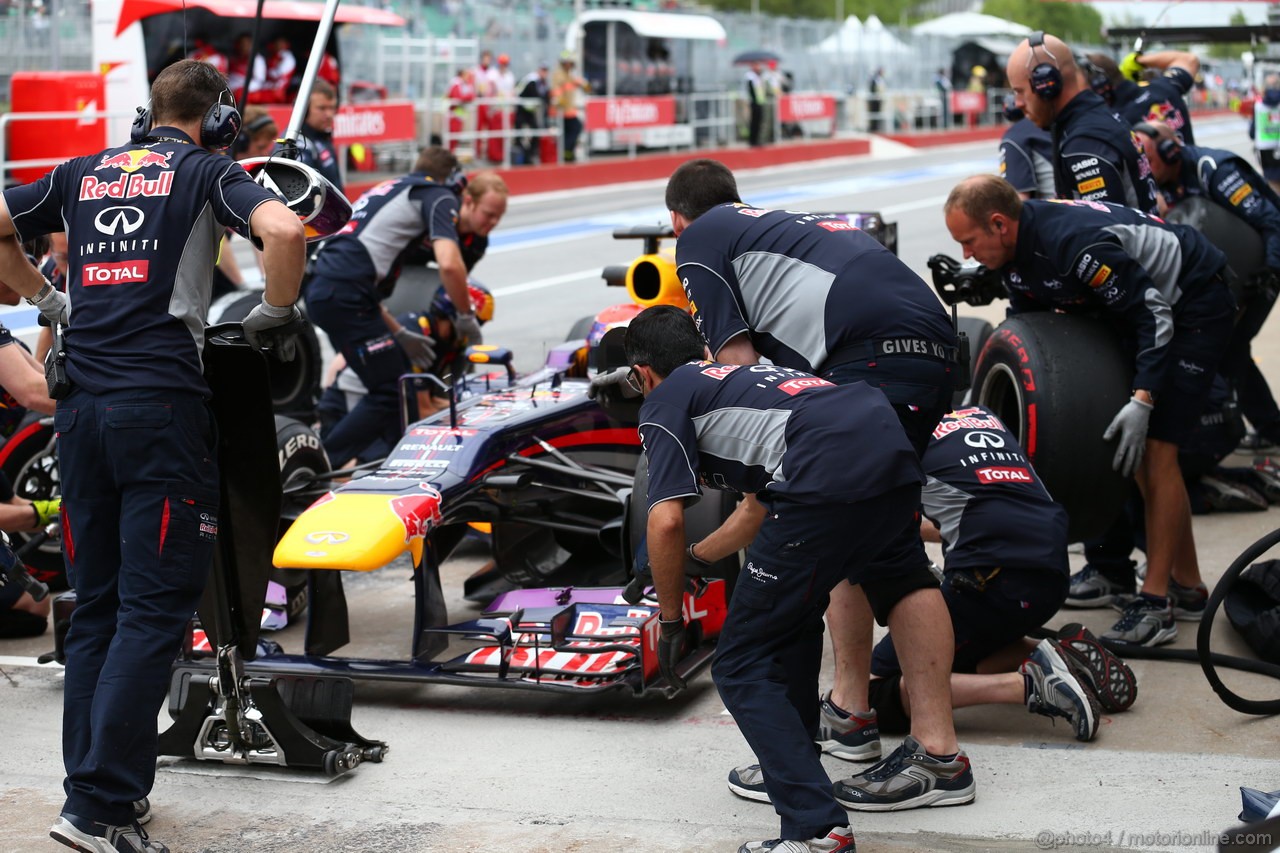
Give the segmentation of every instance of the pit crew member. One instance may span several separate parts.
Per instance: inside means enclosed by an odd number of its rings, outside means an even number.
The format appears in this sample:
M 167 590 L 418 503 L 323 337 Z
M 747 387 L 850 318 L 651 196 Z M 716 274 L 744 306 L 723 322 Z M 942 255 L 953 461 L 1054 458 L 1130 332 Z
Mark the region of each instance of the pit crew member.
M 1022 198 L 1052 198 L 1056 195 L 1054 182 L 1053 143 L 1051 135 L 1026 117 L 1022 111 L 1009 102 L 1004 109 L 1005 118 L 1013 123 L 1002 136 L 999 148 L 999 174 L 1017 190 Z
M 929 287 L 874 238 L 833 217 L 757 209 L 741 202 L 732 172 L 716 160 L 689 161 L 674 172 L 666 189 L 666 202 L 677 237 L 677 269 L 699 330 L 717 362 L 756 365 L 762 355 L 778 365 L 813 373 L 839 385 L 863 380 L 885 393 L 918 455 L 922 454 L 930 431 L 949 404 L 956 341 L 949 320 Z M 928 562 L 917 534 L 914 551 L 894 550 L 869 570 L 872 576 L 897 577 L 912 586 L 886 596 L 882 590 L 869 605 L 867 593 L 853 584 L 838 584 L 828 613 L 837 668 L 836 684 L 821 708 L 822 739 L 852 739 L 878 756 L 879 742 L 875 727 L 852 712 L 869 710 L 865 696 L 872 639 L 872 617 L 885 625 L 900 599 L 904 609 L 940 622 L 945 618 L 936 582 L 918 571 Z M 914 732 L 920 755 L 952 756 L 958 751 L 946 691 L 945 664 L 935 659 L 932 647 L 909 652 L 906 668 L 919 672 L 922 700 Z M 745 796 L 765 792 L 759 769 L 749 765 L 731 772 L 731 789 Z M 931 804 L 912 786 L 892 786 L 897 808 Z M 865 794 L 874 805 L 885 796 L 876 785 Z
M 945 562 L 942 590 L 956 639 L 951 686 L 953 707 L 993 703 L 1024 704 L 1034 713 L 1067 719 L 1079 740 L 1091 740 L 1098 729 L 1098 704 L 1110 712 L 1130 707 L 1137 692 L 1133 672 L 1076 625 L 1064 638 L 1034 644 L 1025 637 L 1057 613 L 1067 594 L 1067 518 L 1064 509 L 1050 497 L 1014 435 L 990 410 L 975 405 L 946 414 L 935 428 L 923 461 L 927 481 L 922 493 L 924 538 L 942 543 Z M 872 664 L 871 700 L 882 731 L 898 733 L 910 730 L 910 688 L 902 677 L 892 633 L 875 646 Z
M 295 301 L 304 261 L 304 232 L 296 216 L 233 161 L 214 152 L 230 144 L 241 126 L 226 79 L 207 63 L 184 59 L 165 68 L 152 84 L 150 118 L 140 121 L 132 143 L 62 164 L 35 183 L 4 191 L 0 214 L 0 278 L 35 304 L 46 319 L 66 326 L 66 371 L 72 388 L 58 401 L 55 418 L 63 495 L 64 551 L 79 603 L 67 638 L 64 721 L 65 804 L 51 831 L 52 838 L 80 850 L 166 851 L 137 826 L 134 803 L 144 803 L 154 780 L 157 744 L 156 716 L 168 690 L 170 664 L 206 581 L 217 531 L 219 482 L 213 426 L 201 364 L 204 328 L 214 260 L 224 225 L 247 230 L 263 242 L 267 275 L 264 299 L 242 323 L 248 340 L 257 344 L 263 331 L 298 318 Z M 23 256 L 17 240 L 65 229 L 71 253 L 66 297 L 52 288 Z
M 1130 53 L 1119 66 L 1110 56 L 1100 53 L 1087 54 L 1087 58 L 1103 79 L 1090 81 L 1094 91 L 1103 97 L 1123 121 L 1131 125 L 1141 122 L 1163 122 L 1173 129 L 1182 143 L 1193 146 L 1195 142 L 1190 112 L 1184 97 L 1193 89 L 1201 64 L 1193 53 L 1178 51 L 1162 51 L 1148 54 Z M 1162 75 L 1143 81 L 1141 77 L 1145 68 L 1163 71 Z M 1155 168 L 1154 157 L 1148 152 L 1148 159 Z
M 1018 107 L 1038 126 L 1051 131 L 1054 144 L 1055 187 L 1057 197 L 1113 202 L 1149 212 L 1156 208 L 1156 191 L 1150 177 L 1150 165 L 1131 135 L 1128 124 L 1121 122 L 1089 85 L 1079 70 L 1069 47 L 1059 38 L 1038 31 L 1013 50 L 1005 70 Z
M 324 80 L 316 79 L 313 84 L 309 98 L 306 117 L 300 130 L 299 161 L 315 169 L 341 191 L 344 186 L 340 169 L 338 153 L 333 141 L 333 132 L 337 107 L 336 90 Z
M 457 167 L 456 157 L 441 147 L 424 148 L 412 173 L 371 188 L 355 203 L 352 221 L 317 253 L 314 273 L 304 285 L 310 318 L 324 330 L 369 391 L 357 405 L 321 436 L 330 459 L 337 466 L 353 458 L 380 435 L 392 442 L 398 430 L 398 378 L 415 364 L 427 370 L 435 360 L 434 341 L 398 323 L 380 304 L 393 290 L 405 260 L 426 245 L 439 268 L 442 283 L 453 304 L 467 307 L 453 321 L 459 336 L 473 345 L 483 340 L 467 294 L 467 265 L 461 244 L 472 239 L 471 257 L 483 254 L 488 235 L 506 212 L 507 186 L 494 172 L 479 172 L 466 185 L 450 180 Z
M 1133 395 L 1105 431 L 1104 439 L 1116 439 L 1115 468 L 1126 476 L 1134 475 L 1146 502 L 1148 570 L 1141 594 L 1127 606 L 1105 638 L 1151 646 L 1172 641 L 1178 633 L 1168 595 L 1171 578 L 1183 587 L 1195 588 L 1201 581 L 1194 545 L 1187 495 L 1177 460 L 1178 443 L 1195 424 L 1208 396 L 1219 359 L 1229 340 L 1235 305 L 1225 280 L 1225 257 L 1196 231 L 1116 205 L 1094 202 L 1022 201 L 1004 182 L 992 176 L 974 176 L 959 183 L 943 206 L 948 230 L 968 256 L 1001 273 L 1010 292 L 1010 313 L 1043 310 L 1103 313 L 1120 326 L 1135 354 Z
M 922 478 L 918 460 L 886 398 L 861 381 L 839 386 L 801 371 L 774 365 L 736 365 L 704 361 L 705 344 L 689 314 L 673 305 L 647 308 L 630 323 L 624 344 L 630 379 L 645 396 L 638 425 L 649 467 L 647 543 L 661 615 L 659 658 L 664 676 L 677 687 L 684 686 L 674 666 L 682 655 L 686 629 L 682 609 L 685 554 L 683 507 L 709 487 L 741 492 L 745 499 L 718 530 L 688 548 L 694 560 L 716 560 L 747 547 L 745 568 L 737 583 L 712 666 L 712 676 L 725 704 L 761 764 L 763 793 L 781 816 L 780 840 L 744 843 L 739 852 L 781 849 L 854 851 L 852 831 L 812 742 L 818 723 L 818 675 L 822 654 L 822 617 L 831 588 L 846 581 L 859 582 L 892 625 L 907 632 L 903 642 L 930 649 L 932 665 L 941 668 L 951 649 L 946 623 L 907 617 L 912 599 L 941 598 L 937 590 L 905 573 L 879 573 L 868 557 L 889 550 L 902 552 L 905 559 L 884 564 L 903 567 L 919 545 L 915 510 Z M 908 737 L 903 758 L 928 775 L 936 804 L 969 802 L 973 797 L 973 779 L 964 753 L 930 757 L 916 741 Z M 862 451 L 832 464 L 831 447 L 855 447 Z
M 1239 315 L 1227 351 L 1222 355 L 1221 369 L 1236 389 L 1240 409 L 1253 427 L 1260 445 L 1280 444 L 1280 410 L 1267 382 L 1251 355 L 1251 344 L 1266 320 L 1275 301 L 1280 267 L 1280 198 L 1246 160 L 1229 151 L 1179 143 L 1173 127 L 1160 123 L 1139 123 L 1133 128 L 1148 154 L 1157 184 L 1175 200 L 1192 195 L 1205 196 L 1231 212 L 1262 237 L 1265 248 L 1264 267 L 1254 273 L 1242 296 Z

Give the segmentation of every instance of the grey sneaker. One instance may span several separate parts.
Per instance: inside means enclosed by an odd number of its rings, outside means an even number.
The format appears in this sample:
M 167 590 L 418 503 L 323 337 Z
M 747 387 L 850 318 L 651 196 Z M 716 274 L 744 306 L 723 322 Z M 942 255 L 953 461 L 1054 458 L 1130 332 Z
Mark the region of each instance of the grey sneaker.
M 1066 718 L 1074 728 L 1076 739 L 1082 741 L 1093 740 L 1099 724 L 1099 709 L 1097 699 L 1086 685 L 1088 677 L 1084 669 L 1069 658 L 1064 657 L 1054 640 L 1043 639 L 1019 668 L 1019 672 L 1027 678 L 1026 706 L 1030 712 L 1050 717 Z
M 817 743 L 823 752 L 847 761 L 869 761 L 879 759 L 882 753 L 876 714 L 873 710 L 864 715 L 857 713 L 846 715 L 830 701 L 831 694 L 829 690 L 823 697 L 820 706 L 820 716 Z
M 150 821 L 152 816 L 151 811 L 151 805 L 148 798 L 145 797 L 140 800 L 134 801 L 133 805 L 134 809 L 134 821 L 140 825 L 144 825 Z
M 1177 636 L 1177 628 L 1172 608 L 1166 598 L 1163 606 L 1153 603 L 1141 595 L 1126 606 L 1119 621 L 1109 630 L 1102 635 L 1102 639 L 1152 647 L 1172 642 Z
M 1200 621 L 1206 608 L 1208 595 L 1207 586 L 1203 583 L 1198 584 L 1194 587 L 1184 587 L 1171 579 L 1169 586 L 1169 597 L 1171 601 L 1173 616 L 1177 621 Z
M 1127 588 L 1123 585 L 1109 579 L 1097 569 L 1086 564 L 1081 570 L 1070 577 L 1068 594 L 1064 604 L 1069 607 L 1085 608 L 1102 607 L 1110 604 L 1118 595 L 1129 594 L 1133 592 L 1132 584 Z
M 856 846 L 853 832 L 849 826 L 833 828 L 824 837 L 805 840 L 790 840 L 776 839 L 745 843 L 739 849 L 739 853 L 856 853 Z
M 752 764 L 733 769 L 728 776 L 728 786 L 730 791 L 741 797 L 760 802 L 770 803 L 771 801 L 764 784 L 763 772 L 759 764 Z
M 953 759 L 945 760 L 930 756 L 913 737 L 908 736 L 899 747 L 884 760 L 862 773 L 834 784 L 835 799 L 845 808 L 862 811 L 887 811 L 936 806 L 961 805 L 974 801 L 976 787 L 967 755 L 961 750 Z
M 84 853 L 171 853 L 165 845 L 150 840 L 146 832 L 136 823 L 123 826 L 114 826 L 96 822 L 63 812 L 50 829 L 50 837 L 62 844 Z

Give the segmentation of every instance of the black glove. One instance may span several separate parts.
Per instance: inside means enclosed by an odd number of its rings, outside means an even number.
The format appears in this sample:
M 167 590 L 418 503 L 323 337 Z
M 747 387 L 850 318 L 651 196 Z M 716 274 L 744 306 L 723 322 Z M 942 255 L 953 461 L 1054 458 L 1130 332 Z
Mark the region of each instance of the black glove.
M 686 682 L 677 674 L 676 667 L 683 656 L 685 644 L 686 629 L 683 618 L 667 621 L 660 618 L 661 633 L 658 645 L 658 656 L 660 672 L 670 685 L 677 690 L 686 689 Z
M 1262 268 L 1252 273 L 1248 278 L 1244 293 L 1247 298 L 1260 298 L 1275 299 L 1280 282 L 1280 273 L 1270 268 Z

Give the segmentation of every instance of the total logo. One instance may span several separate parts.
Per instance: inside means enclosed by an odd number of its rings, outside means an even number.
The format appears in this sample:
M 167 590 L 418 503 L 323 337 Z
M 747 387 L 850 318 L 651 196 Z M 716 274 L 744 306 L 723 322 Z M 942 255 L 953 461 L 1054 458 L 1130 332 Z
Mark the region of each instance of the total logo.
M 159 166 L 163 168 L 168 168 L 172 153 L 155 151 L 143 149 L 135 149 L 103 157 L 99 164 L 95 167 L 95 171 L 110 168 L 118 168 L 127 173 L 132 173 L 149 166 Z
M 135 283 L 142 283 L 148 280 L 149 260 L 134 260 L 109 263 L 86 263 L 81 270 L 81 285 L 86 286 L 109 285 Z

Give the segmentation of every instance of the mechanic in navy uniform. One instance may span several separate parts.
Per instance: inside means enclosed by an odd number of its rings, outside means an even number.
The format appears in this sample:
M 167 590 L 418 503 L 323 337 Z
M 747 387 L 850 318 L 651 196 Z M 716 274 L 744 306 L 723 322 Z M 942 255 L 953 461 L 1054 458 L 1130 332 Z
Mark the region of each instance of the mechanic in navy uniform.
M 689 314 L 670 305 L 648 308 L 630 322 L 624 344 L 630 382 L 645 396 L 638 427 L 649 466 L 647 542 L 661 622 L 659 660 L 663 675 L 676 687 L 684 686 L 675 668 L 685 643 L 683 600 L 685 556 L 710 562 L 747 548 L 711 668 L 722 700 L 760 762 L 763 780 L 751 798 L 771 800 L 780 816 L 784 849 L 852 852 L 855 848 L 848 820 L 812 743 L 819 717 L 818 677 L 822 654 L 822 618 L 831 588 L 848 580 L 863 584 L 880 617 L 893 608 L 892 623 L 906 631 L 903 641 L 927 648 L 940 667 L 950 658 L 950 632 L 942 619 L 897 621 L 903 596 L 929 595 L 941 599 L 925 562 L 903 572 L 918 546 L 919 461 L 886 398 L 862 381 L 841 385 L 784 366 L 723 364 L 704 360 L 706 346 Z M 937 782 L 929 791 L 939 805 L 973 800 L 973 777 L 963 752 L 932 758 L 909 737 L 903 759 Z M 700 497 L 704 487 L 740 492 L 745 498 L 719 529 L 685 549 L 684 506 Z M 883 552 L 899 553 L 898 574 L 878 572 L 870 557 Z M 745 843 L 739 851 L 767 851 L 782 843 L 777 840 Z
M 716 362 L 753 365 L 763 356 L 775 364 L 812 373 L 837 384 L 864 381 L 885 393 L 918 455 L 924 452 L 930 431 L 949 406 L 957 343 L 949 320 L 931 289 L 890 251 L 870 236 L 836 217 L 753 208 L 741 202 L 732 172 L 718 161 L 702 159 L 684 163 L 670 178 L 665 195 L 677 242 L 677 270 L 697 325 Z M 884 625 L 901 598 L 904 606 L 894 619 L 906 619 L 905 612 L 944 623 L 944 607 L 934 581 L 914 571 L 928 561 L 917 535 L 915 552 L 907 559 L 895 551 L 871 569 L 877 574 L 910 576 L 922 587 L 868 603 L 865 591 L 850 583 L 837 586 L 828 612 L 837 672 L 835 686 L 821 706 L 821 739 L 855 741 L 866 757 L 878 757 L 881 748 L 873 719 L 864 718 L 872 636 L 872 616 Z M 920 668 L 921 706 L 915 733 L 917 741 L 935 755 L 952 755 L 958 750 L 946 689 L 946 663 L 939 664 L 923 647 L 911 653 L 907 669 Z M 905 787 L 898 808 L 930 804 Z M 744 789 L 751 767 L 735 770 Z
M 5 191 L 0 220 L 0 278 L 33 302 L 47 320 L 66 325 L 66 370 L 72 389 L 58 401 L 55 417 L 63 498 L 64 552 L 79 600 L 66 643 L 64 747 L 66 801 L 51 837 L 78 850 L 165 851 L 138 827 L 154 779 L 157 745 L 156 716 L 167 692 L 171 663 L 206 582 L 217 532 L 219 485 L 214 427 L 202 367 L 202 348 L 214 261 L 224 225 L 252 235 L 263 244 L 267 290 L 242 325 L 249 341 L 256 344 L 262 331 L 291 322 L 305 256 L 304 230 L 294 214 L 231 159 L 212 152 L 232 143 L 241 124 L 224 77 L 207 63 L 183 59 L 161 71 L 152 86 L 150 112 L 139 117 L 132 143 L 62 164 L 37 182 Z M 16 239 L 65 229 L 71 254 L 66 295 L 57 292 L 25 259 Z
M 1123 121 L 1131 125 L 1141 122 L 1162 122 L 1174 130 L 1181 143 L 1195 145 L 1191 116 L 1185 97 L 1193 88 L 1201 64 L 1193 53 L 1178 51 L 1163 51 L 1148 54 L 1131 53 L 1118 65 L 1109 55 L 1098 53 L 1088 54 L 1087 59 L 1092 68 L 1089 84 L 1112 108 Z M 1163 74 L 1144 81 L 1139 79 L 1144 68 L 1163 70 Z M 1148 152 L 1148 158 L 1155 169 L 1154 159 Z
M 1118 439 L 1114 466 L 1126 476 L 1134 474 L 1146 502 L 1148 570 L 1141 594 L 1128 605 L 1119 621 L 1104 637 L 1150 646 L 1172 641 L 1178 634 L 1169 597 L 1171 580 L 1185 589 L 1201 584 L 1186 491 L 1177 460 L 1178 443 L 1196 425 L 1230 335 L 1236 304 L 1226 284 L 1226 258 L 1199 233 L 1122 206 L 1095 202 L 1022 201 L 1005 182 L 993 176 L 974 176 L 956 185 L 944 206 L 947 228 L 968 256 L 1001 273 L 1010 293 L 1010 312 L 1040 311 L 1101 312 L 1118 323 L 1135 355 L 1132 397 L 1105 431 L 1104 439 Z
M 1023 111 L 1015 106 L 1010 98 L 1004 109 L 1004 117 L 1013 123 L 1002 136 L 999 148 L 999 174 L 1024 198 L 1055 198 L 1052 136 L 1023 115 Z
M 983 704 L 1025 704 L 1032 713 L 1067 719 L 1079 740 L 1092 740 L 1099 722 L 1098 705 L 1111 712 L 1129 708 L 1137 693 L 1133 672 L 1079 625 L 1070 626 L 1061 636 L 1036 643 L 1025 638 L 1055 615 L 1067 597 L 1067 513 L 1049 495 L 1017 440 L 993 412 L 978 405 L 947 413 L 935 428 L 923 461 L 927 481 L 922 492 L 924 538 L 941 543 L 945 560 L 942 587 L 956 640 L 951 689 L 954 708 Z M 891 633 L 874 648 L 870 696 L 883 732 L 898 733 L 910 730 L 910 685 L 903 680 Z
M 378 437 L 394 442 L 399 425 L 398 378 L 414 365 L 427 369 L 435 362 L 435 344 L 430 338 L 400 324 L 380 303 L 392 293 L 404 262 L 435 258 L 444 287 L 455 305 L 466 306 L 453 321 L 459 337 L 474 345 L 482 340 L 479 323 L 470 305 L 467 288 L 468 258 L 474 263 L 484 253 L 488 235 L 506 210 L 507 187 L 494 172 L 481 172 L 468 181 L 453 179 L 458 165 L 452 153 L 434 145 L 423 150 L 412 173 L 370 188 L 354 205 L 352 221 L 320 250 L 305 288 L 309 316 L 326 334 L 369 391 L 358 404 L 321 435 L 326 451 L 335 467 L 347 463 Z M 461 245 L 472 237 L 466 256 Z M 424 246 L 431 255 L 421 255 Z
M 1173 203 L 1187 196 L 1204 196 L 1236 215 L 1262 238 L 1265 249 L 1264 264 L 1246 285 L 1230 345 L 1222 357 L 1221 370 L 1236 388 L 1240 408 L 1264 444 L 1280 444 L 1280 410 L 1269 386 L 1253 358 L 1250 345 L 1264 324 L 1276 299 L 1277 279 L 1280 275 L 1280 198 L 1244 158 L 1230 151 L 1180 143 L 1173 128 L 1165 123 L 1136 123 L 1134 130 L 1147 152 L 1156 181 Z
M 1015 103 L 1037 126 L 1051 131 L 1054 145 L 1055 188 L 1057 197 L 1111 202 L 1147 211 L 1156 209 L 1156 191 L 1150 177 L 1150 164 L 1134 140 L 1128 124 L 1121 122 L 1088 84 L 1078 67 L 1068 46 L 1058 38 L 1038 31 L 1012 51 L 1006 69 L 1009 85 L 1014 90 Z
M 335 90 L 328 82 L 317 78 L 314 82 L 309 97 L 307 113 L 300 130 L 299 151 L 298 161 L 312 167 L 340 190 L 344 188 L 337 149 L 333 141 L 333 132 L 337 107 L 337 98 Z

